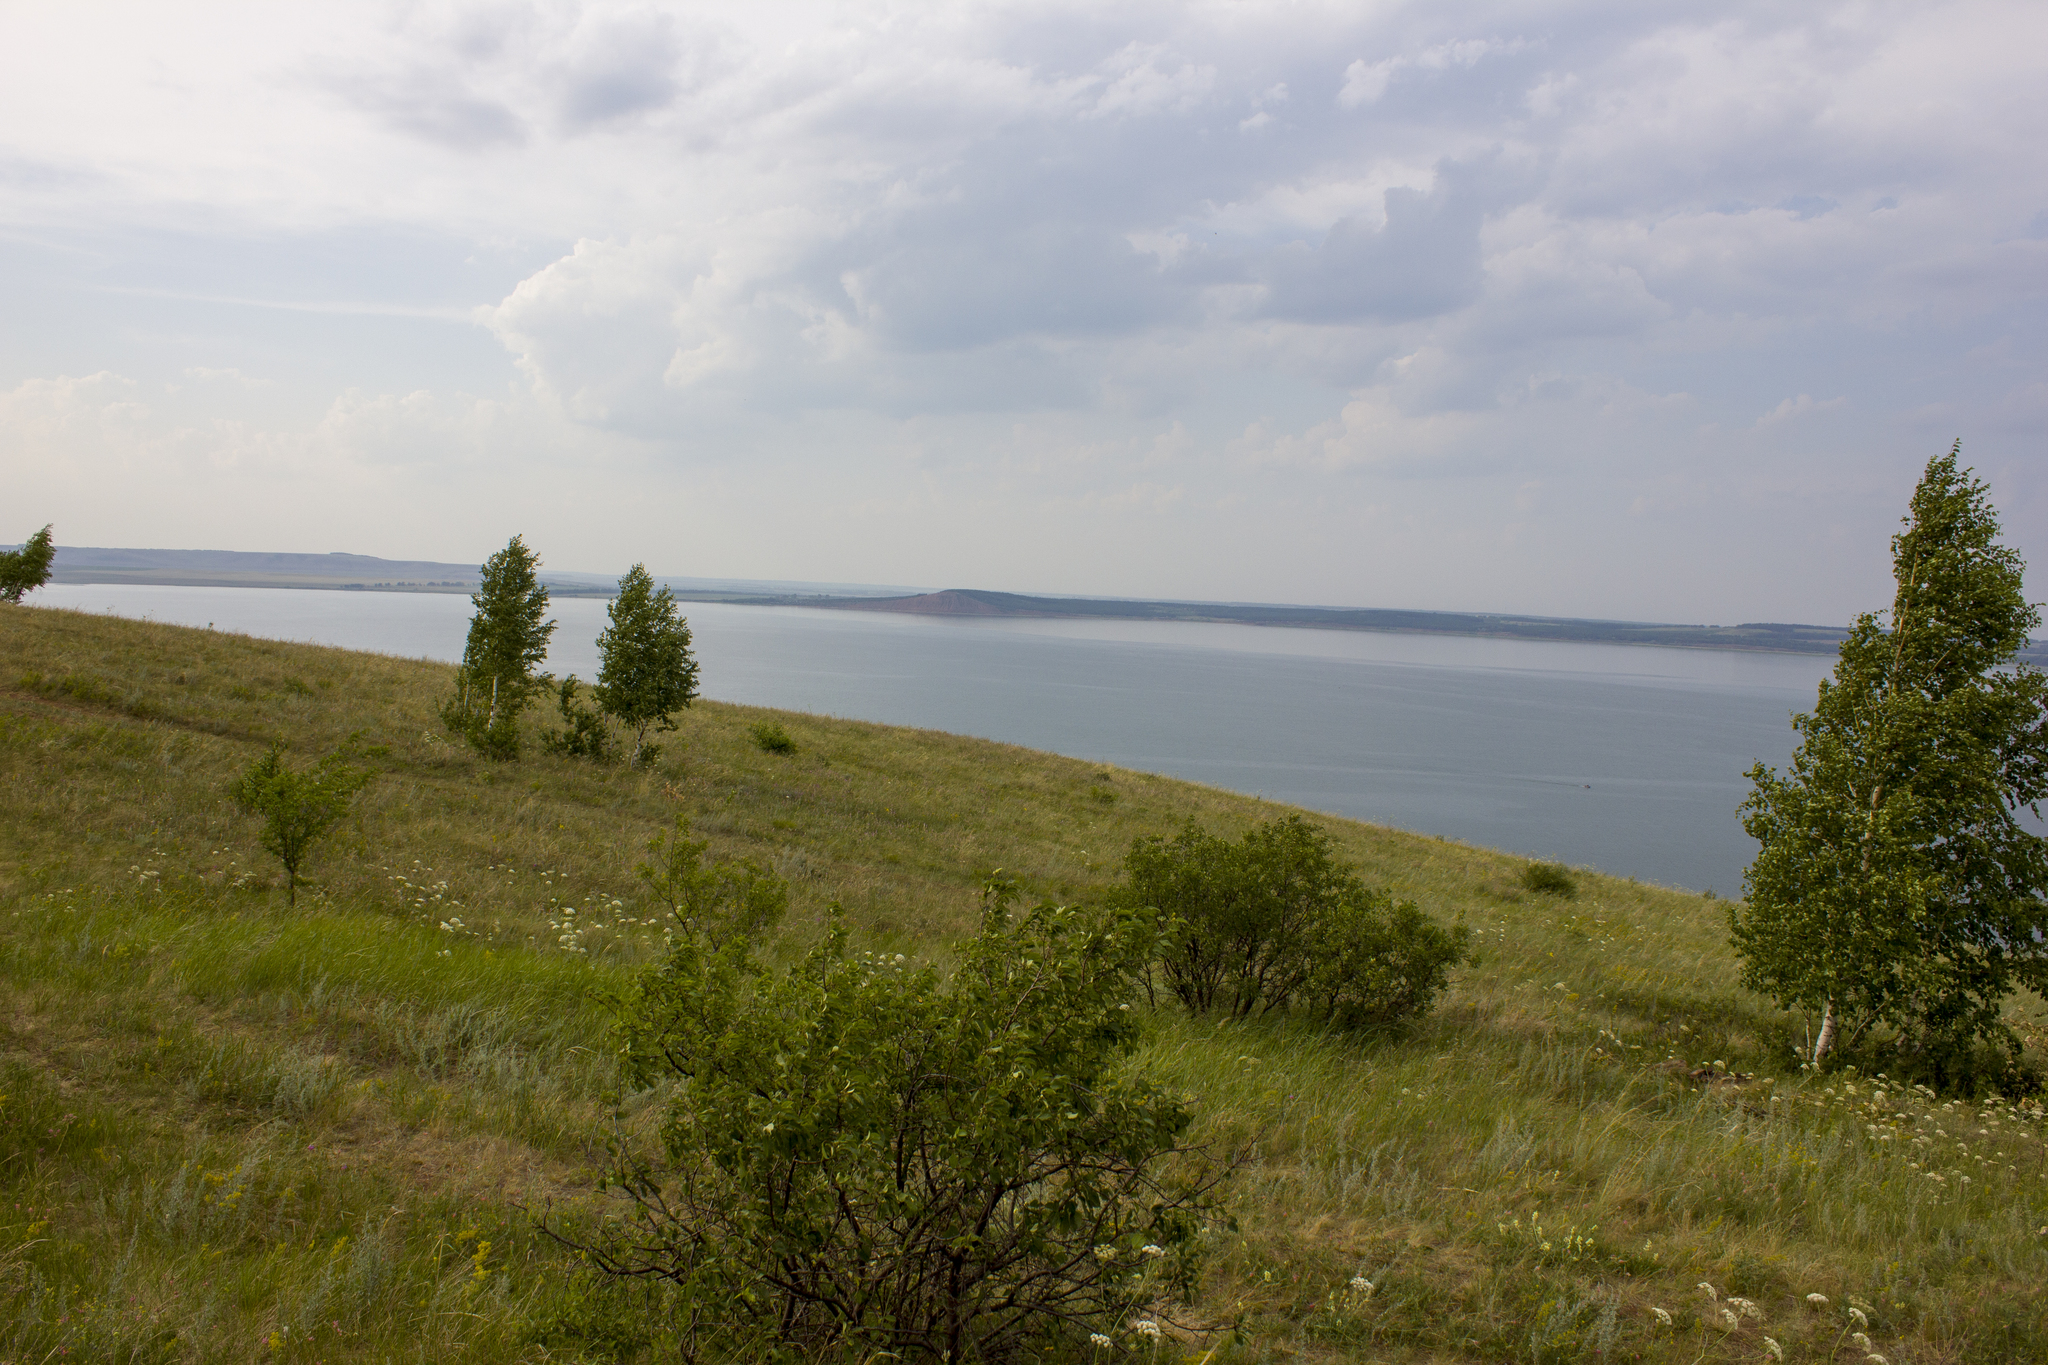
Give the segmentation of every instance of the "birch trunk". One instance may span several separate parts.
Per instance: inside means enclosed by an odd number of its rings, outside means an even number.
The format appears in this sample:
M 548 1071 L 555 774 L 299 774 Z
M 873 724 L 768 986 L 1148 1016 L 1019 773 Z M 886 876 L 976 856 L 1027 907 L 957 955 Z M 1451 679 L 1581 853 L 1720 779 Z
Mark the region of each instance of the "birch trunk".
M 1837 1021 L 1834 1001 L 1830 997 L 1826 1002 L 1821 1030 L 1815 1042 L 1810 1062 L 1817 1065 L 1831 1048 L 1837 1032 Z

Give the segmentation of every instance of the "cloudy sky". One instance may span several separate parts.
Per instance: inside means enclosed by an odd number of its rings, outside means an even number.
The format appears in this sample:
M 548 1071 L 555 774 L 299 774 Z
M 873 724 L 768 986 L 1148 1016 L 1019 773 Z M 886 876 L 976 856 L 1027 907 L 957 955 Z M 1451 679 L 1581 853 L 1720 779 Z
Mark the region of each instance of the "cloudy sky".
M 1022 4 L 33 4 L 0 2 L 0 414 L 8 540 L 53 520 L 60 543 L 366 553 L 475 562 L 518 530 L 558 569 L 797 579 L 1703 621 L 1838 621 L 1888 600 L 1886 541 L 1922 464 L 1959 436 L 2048 592 L 2048 7 L 2034 0 L 1950 4 L 1503 0 L 1496 3 Z

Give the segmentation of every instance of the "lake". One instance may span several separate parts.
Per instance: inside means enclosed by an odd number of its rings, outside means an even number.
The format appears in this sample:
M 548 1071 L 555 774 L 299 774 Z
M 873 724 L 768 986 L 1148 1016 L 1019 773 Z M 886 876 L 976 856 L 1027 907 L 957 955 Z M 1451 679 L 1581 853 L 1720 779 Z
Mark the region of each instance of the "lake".
M 1309 808 L 1676 886 L 1734 893 L 1754 849 L 1737 822 L 1746 768 L 1759 759 L 1782 767 L 1794 744 L 1788 714 L 1809 707 L 1832 658 L 1194 623 L 952 618 L 688 602 L 705 697 L 966 734 L 1188 779 Z M 116 585 L 48 585 L 33 602 L 444 661 L 459 660 L 472 607 L 464 595 Z M 605 603 L 594 598 L 559 598 L 550 669 L 592 678 Z

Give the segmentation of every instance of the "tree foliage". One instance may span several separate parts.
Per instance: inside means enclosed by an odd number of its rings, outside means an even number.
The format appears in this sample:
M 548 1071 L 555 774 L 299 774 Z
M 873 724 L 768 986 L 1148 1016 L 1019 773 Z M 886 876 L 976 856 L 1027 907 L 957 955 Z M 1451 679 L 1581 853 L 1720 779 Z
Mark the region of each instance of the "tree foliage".
M 1255 826 L 1236 843 L 1208 833 L 1192 822 L 1171 841 L 1155 837 L 1136 841 L 1125 860 L 1126 879 L 1114 896 L 1120 906 L 1163 913 L 1167 924 L 1158 946 L 1157 967 L 1169 991 L 1194 1014 L 1219 1009 L 1238 1019 L 1290 1008 L 1344 1028 L 1386 1025 L 1427 1011 L 1447 984 L 1449 971 L 1468 956 L 1469 930 L 1437 926 L 1412 905 L 1367 888 L 1355 871 L 1334 858 L 1328 837 L 1297 815 Z
M 952 1362 L 1009 1358 L 1128 1329 L 1133 1312 L 1173 1284 L 1190 1291 L 1208 1194 L 1220 1175 L 1184 1145 L 1191 1115 L 1182 1100 L 1128 1074 L 1124 1064 L 1138 1037 L 1133 995 L 1155 936 L 1147 917 L 1050 906 L 1012 914 L 1013 886 L 991 884 L 980 930 L 951 978 L 896 957 L 851 952 L 836 913 L 827 939 L 790 969 L 771 970 L 757 949 L 787 900 L 781 883 L 754 865 L 708 865 L 680 827 L 643 872 L 677 916 L 666 958 L 640 978 L 622 1010 L 621 1055 L 636 1082 L 681 1081 L 660 1123 L 657 1151 L 616 1140 L 610 1182 L 625 1212 L 583 1249 L 608 1274 L 665 1278 L 679 1290 L 685 1351 L 766 1357 L 788 1348 Z
M 578 699 L 581 684 L 573 673 L 558 682 L 555 687 L 557 707 L 563 726 L 562 730 L 546 732 L 543 737 L 543 747 L 547 752 L 591 759 L 599 763 L 611 763 L 620 757 L 619 747 L 602 712 Z
M 2014 1046 L 2000 1012 L 2016 987 L 2048 988 L 2048 843 L 2019 823 L 2048 792 L 2048 679 L 2014 660 L 2041 619 L 2025 598 L 2021 558 L 1998 541 L 1999 527 L 1984 484 L 1958 465 L 1960 444 L 1925 468 L 1893 548 L 1896 594 L 1887 623 L 1868 612 L 1856 620 L 1812 712 L 1793 718 L 1801 741 L 1786 773 L 1755 765 L 1743 826 L 1762 846 L 1745 879 L 1746 903 L 1731 907 L 1729 923 L 1748 986 L 1821 1019 L 1811 1060 L 1886 1024 L 1919 1047 L 1979 1038 Z
M 235 781 L 229 792 L 238 807 L 265 820 L 259 839 L 262 848 L 279 858 L 287 874 L 288 903 L 294 905 L 300 869 L 310 846 L 342 821 L 356 795 L 370 779 L 370 774 L 351 766 L 340 753 L 331 755 L 312 769 L 296 772 L 287 767 L 281 746 L 274 745 Z
M 644 566 L 636 563 L 620 581 L 618 595 L 607 608 L 610 624 L 597 638 L 601 661 L 594 693 L 602 710 L 632 730 L 635 737 L 631 763 L 652 762 L 659 752 L 644 741 L 649 727 L 665 732 L 676 728 L 673 717 L 696 697 L 699 667 L 691 653 L 691 632 L 667 586 L 656 589 Z
M 46 584 L 51 576 L 55 550 L 51 526 L 46 525 L 27 540 L 18 551 L 0 551 L 0 601 L 18 605 L 26 594 Z
M 480 586 L 471 598 L 475 608 L 453 697 L 441 708 L 444 721 L 480 751 L 503 760 L 518 756 L 518 716 L 547 681 L 539 672 L 556 622 L 545 619 L 550 594 L 537 578 L 539 559 L 517 534 L 482 566 Z

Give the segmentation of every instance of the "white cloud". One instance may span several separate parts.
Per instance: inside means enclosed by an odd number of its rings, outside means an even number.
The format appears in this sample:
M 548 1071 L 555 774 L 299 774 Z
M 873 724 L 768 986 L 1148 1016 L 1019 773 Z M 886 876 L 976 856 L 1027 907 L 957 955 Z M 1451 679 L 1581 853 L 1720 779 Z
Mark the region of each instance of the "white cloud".
M 0 224 L 14 248 L 18 333 L 38 341 L 0 364 L 0 427 L 50 458 L 38 495 L 86 508 L 104 471 L 223 535 L 276 498 L 313 496 L 385 535 L 366 488 L 423 498 L 500 449 L 539 468 L 639 471 L 683 507 L 723 507 L 730 569 L 795 577 L 772 553 L 850 556 L 801 566 L 812 577 L 981 582 L 983 569 L 1065 575 L 1050 588 L 1327 599 L 1315 558 L 1348 565 L 1357 518 L 1388 537 L 1373 583 L 1423 602 L 1732 618 L 1840 615 L 1862 599 L 1863 562 L 1810 552 L 1807 525 L 1882 539 L 1916 463 L 1958 433 L 2016 481 L 2014 534 L 2048 543 L 2037 450 L 2048 201 L 2048 9 L 1990 0 L 1931 7 L 1577 4 L 1524 0 L 1470 15 L 1423 3 L 1295 9 L 789 4 L 715 8 L 637 0 L 502 0 L 310 9 L 222 3 L 23 13 L 0 57 Z M 817 491 L 812 520 L 780 533 L 731 512 L 783 481 Z M 215 467 L 269 472 L 211 504 L 173 486 Z M 1228 505 L 1246 550 L 1225 565 L 1198 547 Z M 1681 562 L 1694 527 L 1715 561 L 1756 567 L 1711 583 Z M 1104 552 L 1118 515 L 1156 527 L 1157 540 Z M 894 531 L 889 547 L 839 527 L 854 506 Z M 1602 576 L 1587 565 L 1642 555 L 1663 570 Z M 619 537 L 555 522 L 600 557 Z M 1540 516 L 1571 552 L 1531 548 Z M 919 519 L 981 517 L 973 536 Z
M 1839 397 L 1817 402 L 1808 394 L 1802 393 L 1792 398 L 1787 398 L 1757 420 L 1756 425 L 1759 429 L 1845 407 L 1845 399 Z
M 1400 58 L 1387 58 L 1370 64 L 1361 58 L 1351 63 L 1345 70 L 1344 82 L 1338 96 L 1338 105 L 1350 109 L 1377 102 L 1385 93 L 1393 74 L 1403 64 Z

